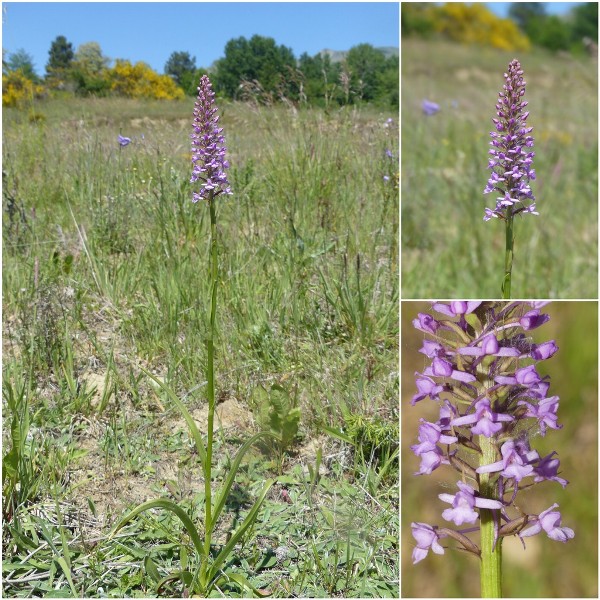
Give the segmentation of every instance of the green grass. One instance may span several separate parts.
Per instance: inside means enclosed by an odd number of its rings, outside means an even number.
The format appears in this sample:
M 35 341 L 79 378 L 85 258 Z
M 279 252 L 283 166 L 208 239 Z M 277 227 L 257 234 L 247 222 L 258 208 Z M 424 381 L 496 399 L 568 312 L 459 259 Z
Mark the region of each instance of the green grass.
M 483 222 L 484 208 L 494 206 L 490 195 L 482 195 L 490 172 L 486 168 L 495 101 L 503 83 L 503 74 L 514 54 L 485 48 L 461 46 L 445 42 L 407 39 L 402 44 L 402 184 L 402 298 L 499 298 L 504 266 L 504 224 L 496 220 Z M 590 59 L 548 54 L 539 50 L 518 56 L 525 73 L 530 114 L 528 124 L 534 127 L 536 180 L 531 182 L 540 215 L 516 219 L 512 295 L 517 298 L 595 298 L 597 293 L 597 219 L 598 177 L 597 64 Z M 438 102 L 440 113 L 426 118 L 420 107 L 424 98 Z
M 530 333 L 537 343 L 554 339 L 559 349 L 558 353 L 537 367 L 541 375 L 551 376 L 551 393 L 560 397 L 558 420 L 563 428 L 531 439 L 531 446 L 544 456 L 555 450 L 560 460 L 560 475 L 570 482 L 564 490 L 557 482 L 538 485 L 518 497 L 519 506 L 525 512 L 540 512 L 557 502 L 562 516 L 562 524 L 575 530 L 575 538 L 564 544 L 555 542 L 544 535 L 526 538 L 526 550 L 516 537 L 503 538 L 503 597 L 540 598 L 566 597 L 595 598 L 598 594 L 598 335 L 598 303 L 594 301 L 577 302 L 553 302 L 543 309 L 552 320 Z M 442 526 L 446 524 L 440 513 L 447 506 L 438 499 L 438 495 L 456 487 L 456 473 L 448 467 L 441 467 L 430 475 L 418 476 L 419 460 L 409 448 L 417 442 L 419 418 L 434 422 L 439 416 L 439 406 L 427 399 L 410 407 L 410 400 L 415 393 L 414 372 L 423 370 L 426 359 L 418 352 L 425 336 L 411 326 L 418 312 L 429 312 L 430 304 L 422 302 L 403 302 L 401 319 L 402 335 L 401 395 L 402 409 L 402 469 L 401 484 L 402 526 L 401 565 L 403 597 L 480 597 L 479 565 L 476 557 L 456 550 L 457 544 L 444 539 L 445 555 L 430 554 L 415 566 L 410 558 L 414 545 L 410 524 L 414 521 Z
M 156 570 L 142 565 L 148 555 L 161 577 L 193 560 L 191 541 L 172 516 L 150 511 L 109 540 L 110 529 L 129 507 L 160 496 L 181 502 L 191 516 L 202 514 L 203 480 L 183 422 L 168 398 L 140 369 L 151 371 L 177 393 L 202 429 L 205 407 L 205 339 L 208 323 L 208 211 L 191 203 L 189 139 L 192 101 L 177 103 L 67 99 L 36 104 L 38 119 L 31 121 L 27 112 L 4 111 L 3 286 L 4 379 L 3 436 L 7 448 L 19 447 L 16 476 L 3 478 L 5 525 L 3 532 L 3 592 L 8 595 L 156 596 Z M 263 391 L 279 385 L 301 417 L 282 448 L 256 448 L 241 467 L 218 539 L 220 545 L 243 518 L 266 478 L 277 479 L 250 534 L 236 550 L 232 568 L 275 596 L 398 596 L 397 456 L 389 440 L 397 440 L 398 172 L 385 150 L 398 154 L 397 129 L 384 124 L 395 115 L 369 109 L 332 112 L 224 103 L 220 108 L 230 155 L 233 197 L 218 203 L 220 281 L 216 344 L 217 412 L 223 425 L 216 434 L 215 479 L 222 481 L 236 449 L 261 426 L 286 421 L 269 419 Z M 13 414 L 29 414 L 27 431 L 13 427 Z M 181 584 L 168 583 L 159 595 L 182 595 Z M 343 428 L 352 443 L 324 433 Z M 117 134 L 134 138 L 130 146 L 119 148 Z

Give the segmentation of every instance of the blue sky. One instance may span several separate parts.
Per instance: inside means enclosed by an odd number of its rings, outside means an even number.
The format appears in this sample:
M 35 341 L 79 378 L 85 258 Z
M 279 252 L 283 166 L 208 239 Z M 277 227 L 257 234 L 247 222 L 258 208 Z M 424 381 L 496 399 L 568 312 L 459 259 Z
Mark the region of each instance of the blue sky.
M 274 38 L 277 43 L 290 47 L 298 58 L 305 51 L 311 56 L 325 48 L 345 50 L 360 43 L 369 43 L 375 46 L 399 46 L 399 4 L 395 2 L 322 3 L 318 2 L 279 2 L 275 3 L 227 2 L 210 3 L 118 2 L 107 3 L 3 2 L 3 48 L 10 53 L 22 48 L 32 56 L 37 73 L 43 76 L 51 43 L 59 35 L 64 35 L 75 49 L 82 43 L 94 41 L 99 43 L 104 54 L 112 59 L 123 58 L 133 62 L 144 61 L 157 71 L 162 73 L 166 61 L 173 51 L 187 51 L 196 58 L 196 65 L 206 67 L 223 55 L 226 42 L 241 35 L 248 38 L 255 34 Z
M 547 13 L 560 15 L 565 13 L 575 5 L 582 4 L 581 2 L 545 2 L 545 8 Z M 502 17 L 507 17 L 512 2 L 496 2 L 494 3 L 486 3 L 487 6 L 496 14 Z

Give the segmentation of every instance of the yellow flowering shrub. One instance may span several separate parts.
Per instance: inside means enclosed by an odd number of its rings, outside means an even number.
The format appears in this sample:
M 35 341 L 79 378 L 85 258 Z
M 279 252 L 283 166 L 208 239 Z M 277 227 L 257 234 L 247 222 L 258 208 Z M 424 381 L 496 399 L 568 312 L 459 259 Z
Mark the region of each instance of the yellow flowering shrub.
M 34 98 L 38 98 L 42 96 L 44 92 L 43 86 L 36 84 L 29 79 L 19 70 L 7 73 L 2 75 L 2 105 L 6 107 L 17 107 L 23 103 Z
M 172 78 L 166 75 L 161 75 L 152 70 L 146 63 L 140 62 L 133 64 L 129 61 L 118 59 L 113 68 L 108 71 L 108 75 L 111 90 L 120 95 L 133 98 L 149 98 L 170 100 L 184 98 L 184 91 L 176 85 Z
M 441 33 L 454 41 L 467 44 L 473 44 L 488 45 L 505 51 L 518 50 L 528 50 L 530 46 L 530 40 L 520 32 L 516 24 L 509 19 L 503 19 L 495 15 L 481 3 L 468 4 L 455 2 L 450 2 L 440 6 L 432 7 L 431 12 L 435 30 Z

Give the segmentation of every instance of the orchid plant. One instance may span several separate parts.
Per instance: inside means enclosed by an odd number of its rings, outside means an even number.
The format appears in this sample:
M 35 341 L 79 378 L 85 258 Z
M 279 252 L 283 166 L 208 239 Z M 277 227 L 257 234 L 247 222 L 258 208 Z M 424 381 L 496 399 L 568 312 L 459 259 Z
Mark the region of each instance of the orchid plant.
M 273 483 L 271 479 L 267 480 L 254 505 L 223 547 L 217 550 L 213 549 L 213 538 L 219 518 L 225 505 L 242 459 L 249 448 L 262 437 L 278 437 L 270 432 L 259 432 L 246 441 L 240 448 L 218 493 L 214 497 L 212 491 L 212 467 L 215 401 L 214 342 L 216 327 L 217 293 L 219 282 L 217 236 L 216 199 L 222 195 L 232 195 L 226 172 L 228 166 L 223 130 L 219 125 L 212 87 L 209 77 L 204 74 L 200 80 L 193 116 L 192 151 L 192 170 L 191 183 L 199 184 L 199 190 L 193 193 L 193 203 L 205 202 L 210 214 L 210 318 L 207 339 L 207 398 L 208 406 L 207 441 L 203 440 L 194 421 L 183 403 L 167 385 L 149 372 L 144 371 L 168 396 L 184 417 L 194 441 L 204 474 L 204 516 L 202 525 L 198 528 L 182 507 L 167 499 L 154 499 L 139 505 L 122 519 L 113 531 L 113 535 L 139 514 L 150 509 L 160 508 L 172 512 L 179 518 L 187 532 L 198 556 L 197 566 L 194 571 L 190 570 L 185 559 L 181 570 L 158 580 L 157 589 L 161 589 L 167 582 L 178 579 L 183 583 L 186 594 L 199 594 L 206 598 L 214 590 L 228 584 L 234 584 L 243 590 L 259 593 L 245 577 L 226 568 L 226 562 L 237 544 L 256 520 L 260 508 Z M 145 565 L 150 574 L 157 573 L 156 567 L 146 558 Z
M 495 209 L 485 208 L 484 221 L 496 218 L 505 221 L 505 269 L 502 287 L 503 298 L 510 300 L 514 243 L 514 217 L 520 214 L 530 214 L 537 215 L 535 200 L 529 182 L 536 178 L 535 171 L 532 167 L 533 158 L 535 154 L 532 149 L 534 140 L 530 134 L 533 129 L 526 124 L 529 114 L 525 109 L 528 103 L 524 98 L 526 84 L 519 61 L 515 59 L 508 65 L 508 71 L 504 74 L 505 82 L 496 105 L 497 117 L 492 119 L 496 130 L 489 133 L 491 137 L 488 168 L 492 170 L 484 194 L 497 193 Z

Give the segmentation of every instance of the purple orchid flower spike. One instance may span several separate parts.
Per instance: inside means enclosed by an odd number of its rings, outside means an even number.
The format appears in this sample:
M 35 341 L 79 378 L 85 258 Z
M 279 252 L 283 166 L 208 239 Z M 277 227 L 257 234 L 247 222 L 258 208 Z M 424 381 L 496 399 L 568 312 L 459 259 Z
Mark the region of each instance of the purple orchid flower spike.
M 484 192 L 486 194 L 496 192 L 501 194 L 497 199 L 495 210 L 491 209 L 495 216 L 505 220 L 509 216 L 523 212 L 535 199 L 529 186 L 529 181 L 535 179 L 535 171 L 530 167 L 535 154 L 531 149 L 533 145 L 533 139 L 530 134 L 533 128 L 525 125 L 530 113 L 524 110 L 528 103 L 523 99 L 526 84 L 519 61 L 514 60 L 509 64 L 508 72 L 504 74 L 505 82 L 496 105 L 497 117 L 492 119 L 496 130 L 490 133 L 492 148 L 489 152 L 490 157 L 488 167 L 492 171 Z M 488 212 L 483 220 L 489 220 Z
M 218 126 L 219 118 L 216 114 L 218 110 L 214 102 L 215 94 L 208 76 L 203 75 L 198 86 L 198 95 L 194 110 L 193 131 L 191 135 L 192 145 L 192 158 L 193 168 L 190 183 L 200 182 L 200 192 L 193 192 L 193 202 L 197 202 L 202 199 L 207 200 L 214 198 L 221 194 L 231 195 L 232 194 L 225 170 L 230 167 L 226 157 L 225 139 L 222 134 L 223 128 Z
M 537 177 L 532 166 L 535 153 L 533 149 L 534 141 L 531 135 L 533 128 L 526 124 L 530 113 L 526 109 L 528 102 L 524 99 L 526 84 L 520 62 L 514 58 L 504 75 L 504 85 L 498 96 L 496 106 L 496 117 L 492 118 L 494 130 L 490 132 L 491 139 L 487 169 L 492 170 L 482 194 L 495 194 L 495 207 L 485 207 L 483 220 L 499 219 L 505 222 L 506 232 L 505 264 L 502 285 L 502 297 L 508 300 L 511 296 L 511 287 L 514 244 L 514 216 L 521 214 L 538 215 L 535 198 L 529 183 Z
M 542 458 L 530 444 L 530 437 L 562 428 L 558 423 L 559 397 L 548 394 L 551 379 L 538 373 L 537 364 L 552 358 L 558 350 L 555 340 L 534 343 L 529 332 L 548 321 L 548 315 L 541 313 L 542 303 L 465 301 L 448 303 L 436 302 L 431 306 L 442 318 L 421 312 L 412 324 L 425 336 L 419 352 L 426 364 L 422 371 L 415 373 L 418 392 L 411 399 L 412 406 L 428 398 L 439 406 L 439 418 L 435 423 L 421 418 L 417 443 L 410 447 L 421 463 L 416 475 L 430 475 L 436 470 L 450 467 L 458 472 L 457 493 L 439 493 L 439 500 L 451 505 L 441 513 L 442 518 L 466 529 L 458 530 L 415 522 L 412 527 L 416 545 L 413 551 L 413 563 L 419 563 L 431 551 L 441 555 L 444 549 L 439 543 L 440 538 L 452 538 L 465 550 L 481 557 L 483 597 L 498 597 L 502 539 L 509 535 L 527 537 L 543 531 L 553 540 L 565 542 L 574 536 L 574 531 L 561 525 L 561 516 L 554 505 L 540 514 L 526 512 L 527 497 L 518 499 L 519 492 L 534 485 L 556 483 L 564 487 L 568 482 L 559 475 L 560 462 L 554 451 Z M 480 547 L 468 537 L 479 530 Z M 493 583 L 484 589 L 487 573 Z

